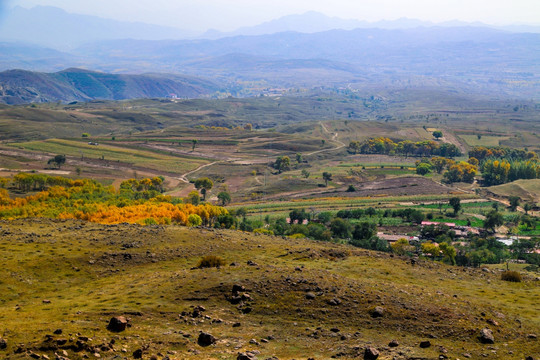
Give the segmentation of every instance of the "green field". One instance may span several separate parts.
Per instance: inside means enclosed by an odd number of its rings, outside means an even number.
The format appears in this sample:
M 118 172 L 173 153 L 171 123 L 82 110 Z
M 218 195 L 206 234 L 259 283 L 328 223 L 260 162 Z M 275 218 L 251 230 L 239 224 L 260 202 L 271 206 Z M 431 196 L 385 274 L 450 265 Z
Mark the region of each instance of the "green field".
M 475 135 L 459 135 L 459 137 L 463 139 L 469 146 L 478 146 L 493 147 L 500 146 L 502 141 L 506 140 L 510 137 L 506 136 L 490 136 L 482 135 L 480 139 Z
M 82 160 L 90 158 L 91 159 L 126 163 L 135 166 L 143 166 L 151 169 L 169 172 L 183 173 L 187 171 L 192 170 L 208 162 L 204 160 L 185 157 L 181 158 L 151 151 L 141 149 L 123 148 L 119 146 L 115 146 L 103 144 L 96 145 L 90 145 L 83 141 L 79 141 L 55 139 L 50 140 L 18 143 L 9 145 L 22 149 L 34 151 L 45 152 L 51 154 L 63 154 L 69 156 L 78 157 Z

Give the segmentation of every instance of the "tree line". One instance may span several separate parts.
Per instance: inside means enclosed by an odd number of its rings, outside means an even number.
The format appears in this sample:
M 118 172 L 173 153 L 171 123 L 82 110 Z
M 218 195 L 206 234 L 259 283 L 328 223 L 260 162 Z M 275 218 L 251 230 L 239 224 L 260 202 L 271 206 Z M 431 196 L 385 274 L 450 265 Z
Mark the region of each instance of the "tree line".
M 350 141 L 348 148 L 348 152 L 354 154 L 376 154 L 397 155 L 423 157 L 428 156 L 440 156 L 452 158 L 452 157 L 461 156 L 461 152 L 458 147 L 450 143 L 442 143 L 430 140 L 414 142 L 407 140 L 396 142 L 388 138 L 382 137 L 377 137 L 375 138 L 371 138 L 365 141 Z

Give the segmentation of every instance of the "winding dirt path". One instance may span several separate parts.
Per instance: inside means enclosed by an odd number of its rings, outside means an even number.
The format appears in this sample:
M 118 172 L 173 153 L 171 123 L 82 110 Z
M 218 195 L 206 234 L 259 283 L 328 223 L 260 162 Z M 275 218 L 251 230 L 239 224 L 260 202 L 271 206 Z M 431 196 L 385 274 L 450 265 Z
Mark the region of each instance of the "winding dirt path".
M 202 165 L 193 170 L 190 171 L 184 174 L 177 178 L 179 180 L 183 182 L 188 184 L 190 183 L 188 179 L 187 180 L 187 176 L 192 174 L 202 169 L 213 165 L 220 162 L 221 161 L 216 161 L 214 162 Z
M 338 150 L 346 146 L 346 144 L 340 141 L 337 137 L 338 137 L 338 133 L 332 133 L 325 127 L 323 122 L 319 122 L 320 125 L 324 132 L 331 134 L 331 140 L 339 144 L 336 148 L 318 150 L 307 154 L 304 156 L 308 156 L 313 155 L 319 153 L 333 151 Z

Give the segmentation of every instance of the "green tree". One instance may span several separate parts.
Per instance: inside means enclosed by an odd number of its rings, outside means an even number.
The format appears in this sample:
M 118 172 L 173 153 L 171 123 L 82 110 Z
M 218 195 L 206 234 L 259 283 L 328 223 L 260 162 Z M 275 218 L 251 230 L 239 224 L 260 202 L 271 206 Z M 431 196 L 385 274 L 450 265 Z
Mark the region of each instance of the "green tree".
M 498 212 L 494 209 L 493 209 L 486 215 L 486 219 L 484 221 L 484 229 L 494 231 L 495 227 L 502 225 L 504 223 L 503 216 Z
M 310 172 L 308 170 L 304 169 L 302 169 L 301 173 L 304 178 L 307 179 L 309 178 L 310 174 Z
M 532 230 L 536 228 L 536 220 L 534 217 L 527 215 L 523 215 L 521 218 L 521 222 L 525 225 L 526 229 L 530 229 Z
M 453 265 L 457 264 L 455 258 L 457 253 L 455 248 L 447 243 L 448 242 L 441 242 L 439 245 L 444 257 L 443 260 L 444 261 L 452 265 Z
M 443 137 L 443 135 L 442 131 L 436 130 L 437 131 L 433 131 L 432 135 L 437 139 L 439 139 Z
M 323 172 L 322 176 L 325 182 L 325 186 L 327 187 L 328 186 L 328 182 L 332 180 L 332 174 L 328 172 Z
M 433 257 L 435 258 L 439 257 L 441 250 L 438 245 L 435 244 L 431 242 L 426 242 L 421 244 L 421 247 L 423 254 L 427 255 L 429 254 Z
M 305 219 L 309 219 L 309 216 L 304 209 L 294 209 L 289 213 L 290 223 L 293 224 L 295 223 L 302 224 Z
M 229 193 L 225 191 L 221 191 L 217 196 L 217 197 L 220 201 L 222 206 L 224 206 L 230 203 L 231 201 L 231 197 Z
M 457 216 L 458 213 L 461 209 L 461 205 L 460 198 L 456 197 L 453 197 L 449 199 L 449 205 L 453 208 L 454 212 L 454 216 Z
M 59 169 L 66 161 L 66 159 L 65 155 L 57 155 L 52 158 L 48 160 L 47 164 L 52 165 Z
M 351 236 L 351 225 L 348 221 L 335 217 L 330 223 L 330 230 L 332 231 L 333 235 L 339 238 L 350 238 Z
M 192 142 L 192 150 L 193 152 L 195 148 L 198 142 L 198 141 L 197 139 L 193 139 Z
M 354 230 L 352 235 L 353 239 L 358 240 L 366 240 L 370 239 L 374 236 L 375 236 L 377 231 L 376 227 L 374 223 L 369 222 L 365 221 L 355 225 Z
M 274 164 L 274 168 L 278 170 L 278 173 L 281 173 L 290 169 L 291 162 L 289 157 L 287 156 L 279 156 L 276 160 Z
M 245 207 L 241 207 L 241 208 L 236 209 L 234 213 L 236 217 L 243 217 L 241 218 L 246 219 L 247 213 L 247 209 Z
M 195 214 L 190 214 L 188 217 L 188 226 L 200 226 L 202 223 L 202 219 L 199 215 Z
M 303 162 L 303 158 L 302 154 L 298 153 L 296 155 L 296 162 L 299 164 Z
M 431 167 L 429 164 L 425 163 L 419 163 L 416 168 L 416 173 L 423 176 L 431 172 Z
M 391 243 L 392 252 L 393 252 L 399 255 L 404 255 L 414 247 L 410 246 L 408 240 L 405 238 L 401 238 L 396 242 L 392 244 Z
M 196 189 L 200 190 L 200 191 L 203 196 L 203 200 L 207 199 L 206 198 L 206 194 L 208 190 L 212 189 L 213 185 L 214 185 L 212 180 L 207 177 L 203 177 L 196 180 L 194 184 Z
M 525 214 L 528 215 L 528 213 L 532 208 L 532 207 L 529 203 L 525 203 L 523 207 L 525 211 Z
M 200 196 L 198 191 L 192 190 L 188 195 L 186 199 L 187 202 L 190 203 L 194 205 L 198 205 L 200 201 Z
M 519 206 L 520 202 L 521 199 L 517 196 L 510 196 L 509 199 L 510 206 L 510 210 L 514 212 L 517 208 Z

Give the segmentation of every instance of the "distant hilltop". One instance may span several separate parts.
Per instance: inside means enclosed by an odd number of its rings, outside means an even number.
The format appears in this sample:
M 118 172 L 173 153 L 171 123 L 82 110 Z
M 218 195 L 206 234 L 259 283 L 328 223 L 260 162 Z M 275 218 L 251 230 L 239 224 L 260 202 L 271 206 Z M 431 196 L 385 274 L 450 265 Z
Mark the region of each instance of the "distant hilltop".
M 87 101 L 99 99 L 108 100 L 117 100 L 137 98 L 167 97 L 184 98 L 194 98 L 208 95 L 218 90 L 219 86 L 214 82 L 194 77 L 176 75 L 158 74 L 129 75 L 123 74 L 111 74 L 75 68 L 71 68 L 55 73 L 44 73 L 21 70 L 8 70 L 0 73 L 0 103 L 11 104 L 19 104 L 37 102 L 48 102 L 61 101 L 65 102 L 80 101 Z

